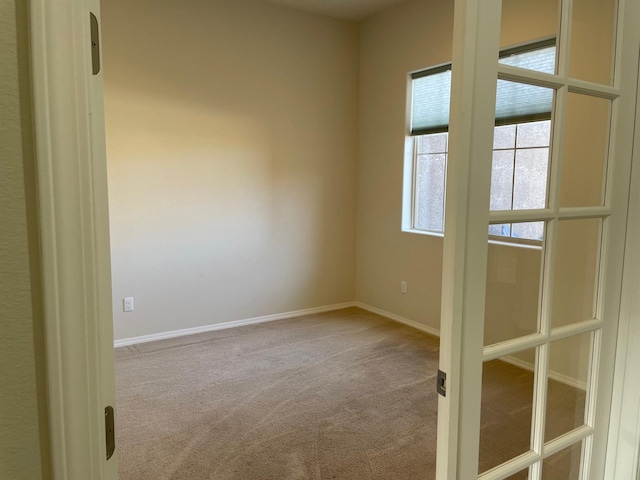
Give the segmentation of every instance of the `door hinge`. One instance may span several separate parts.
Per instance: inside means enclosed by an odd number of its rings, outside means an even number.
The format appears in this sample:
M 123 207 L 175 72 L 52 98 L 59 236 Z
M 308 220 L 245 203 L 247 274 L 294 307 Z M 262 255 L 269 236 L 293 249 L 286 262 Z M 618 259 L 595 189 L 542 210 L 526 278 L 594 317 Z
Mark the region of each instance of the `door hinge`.
M 437 393 L 443 396 L 444 397 L 446 397 L 446 373 L 440 370 L 438 370 L 437 381 Z
M 112 406 L 107 406 L 105 409 L 105 424 L 106 446 L 106 459 L 109 460 L 112 456 L 115 450 L 115 437 L 114 414 L 114 410 Z
M 99 36 L 99 28 L 98 21 L 94 14 L 90 12 L 90 20 L 91 42 L 92 69 L 93 75 L 97 75 L 100 70 L 100 59 Z

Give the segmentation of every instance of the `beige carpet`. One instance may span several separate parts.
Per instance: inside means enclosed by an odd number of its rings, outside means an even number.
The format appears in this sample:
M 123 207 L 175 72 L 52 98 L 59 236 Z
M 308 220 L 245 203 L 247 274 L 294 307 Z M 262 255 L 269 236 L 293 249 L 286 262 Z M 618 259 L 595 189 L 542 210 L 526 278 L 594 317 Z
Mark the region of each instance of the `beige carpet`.
M 226 480 L 368 479 L 393 480 L 433 479 L 435 474 L 437 399 L 435 391 L 439 340 L 419 331 L 356 308 L 116 349 L 117 395 L 117 440 L 121 480 L 207 479 Z M 483 445 L 480 464 L 483 470 L 527 449 L 531 414 L 531 373 L 498 361 L 487 364 L 485 390 L 496 395 L 483 406 Z M 569 469 L 576 460 L 575 452 L 567 451 L 545 463 L 545 480 L 570 479 Z M 558 404 L 570 409 L 584 399 L 581 392 L 557 383 L 553 389 Z M 574 420 L 573 410 L 555 424 L 558 432 L 568 429 Z

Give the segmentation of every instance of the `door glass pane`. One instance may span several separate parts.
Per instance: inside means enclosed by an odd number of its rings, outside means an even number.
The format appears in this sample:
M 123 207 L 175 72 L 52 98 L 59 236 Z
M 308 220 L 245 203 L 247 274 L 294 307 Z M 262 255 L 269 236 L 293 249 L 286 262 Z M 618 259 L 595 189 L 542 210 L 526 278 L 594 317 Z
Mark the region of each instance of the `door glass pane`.
M 550 343 L 549 370 L 549 375 L 547 387 L 547 408 L 545 430 L 545 442 L 549 441 L 584 425 L 586 393 L 591 356 L 591 333 L 585 333 Z
M 531 349 L 500 359 L 483 363 L 481 418 L 479 472 L 483 472 L 495 467 L 530 450 L 532 411 L 534 388 L 534 375 L 533 371 L 536 359 L 536 349 Z
M 519 67 L 547 73 L 554 73 L 556 64 L 554 42 L 558 32 L 559 16 L 559 0 L 503 0 L 500 42 L 501 54 L 501 62 Z M 526 52 L 528 46 L 530 48 L 542 40 L 551 40 L 551 48 L 548 41 L 545 47 L 550 50 L 551 56 L 547 55 L 541 56 L 534 51 Z
M 558 222 L 556 259 L 554 273 L 552 312 L 552 328 L 575 323 L 595 318 L 596 286 L 600 255 L 601 219 L 587 219 L 585 220 L 564 220 Z
M 569 76 L 575 78 L 608 85 L 612 84 L 612 79 L 616 25 L 617 1 L 613 0 L 573 0 L 572 15 Z
M 489 226 L 489 235 L 492 236 L 511 238 L 511 224 L 493 224 Z
M 545 208 L 547 201 L 547 181 L 549 165 L 549 152 L 551 123 L 550 119 L 540 121 L 527 121 L 505 125 L 496 126 L 494 132 L 494 147 L 492 163 L 491 197 L 490 206 L 491 210 L 516 210 Z
M 512 224 L 512 232 L 511 234 L 512 238 L 517 239 L 531 240 L 533 241 L 542 242 L 544 235 L 544 222 L 530 222 L 528 223 L 516 223 Z
M 562 164 L 562 178 L 560 192 L 560 207 L 597 206 L 602 205 L 608 153 L 611 101 L 606 99 L 573 93 L 569 93 L 567 99 L 566 123 Z
M 503 243 L 490 242 L 488 249 L 487 280 L 485 310 L 484 344 L 489 345 L 531 334 L 538 331 L 539 292 L 541 283 L 542 251 L 541 244 L 537 247 Z M 500 227 L 504 233 L 511 231 L 531 235 L 525 229 L 534 230 L 544 227 L 542 223 L 520 224 L 494 225 L 490 225 L 490 233 Z
M 525 469 L 525 470 L 519 472 L 513 475 L 506 478 L 505 480 L 528 480 L 529 476 L 529 469 Z
M 552 111 L 555 91 L 549 88 L 504 80 L 497 80 L 496 103 L 496 125 L 506 125 L 526 123 L 528 122 L 550 120 Z
M 547 177 L 549 148 L 528 148 L 516 151 L 514 183 L 513 202 L 513 210 L 541 209 L 546 206 Z
M 580 468 L 582 453 L 582 441 L 545 459 L 542 465 L 542 480 L 579 480 L 580 476 Z

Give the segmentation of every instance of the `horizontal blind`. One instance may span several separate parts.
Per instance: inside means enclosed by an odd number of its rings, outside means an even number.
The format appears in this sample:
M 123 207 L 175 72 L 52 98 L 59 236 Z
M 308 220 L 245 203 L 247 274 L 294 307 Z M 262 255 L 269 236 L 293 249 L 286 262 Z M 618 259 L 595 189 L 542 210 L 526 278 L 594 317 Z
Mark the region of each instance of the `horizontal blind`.
M 501 53 L 499 63 L 521 68 L 552 74 L 555 72 L 555 55 L 556 49 L 555 45 L 553 45 L 531 50 L 520 51 L 513 49 L 507 50 Z
M 496 99 L 496 115 L 495 119 L 496 125 L 502 125 L 535 121 L 546 120 L 550 119 L 552 110 L 554 91 L 553 89 L 508 81 L 498 80 Z
M 420 135 L 448 131 L 450 104 L 451 76 L 451 63 L 439 67 L 412 74 L 411 135 Z M 543 120 L 551 117 L 554 90 L 547 88 L 513 82 L 498 80 L 496 106 L 496 124 L 504 124 Z M 555 73 L 555 39 L 506 50 L 501 53 L 500 63 L 547 73 Z
M 446 132 L 448 128 L 450 109 L 451 79 L 451 64 L 442 67 L 427 71 L 421 77 L 418 73 L 413 76 L 412 91 L 411 134 L 416 135 L 431 133 Z

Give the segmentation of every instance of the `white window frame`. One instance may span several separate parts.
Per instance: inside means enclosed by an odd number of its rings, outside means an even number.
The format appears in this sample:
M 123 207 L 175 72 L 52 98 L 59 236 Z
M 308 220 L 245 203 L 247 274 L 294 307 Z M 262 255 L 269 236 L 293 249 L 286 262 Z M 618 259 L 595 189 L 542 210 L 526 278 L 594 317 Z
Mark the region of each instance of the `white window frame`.
M 404 165 L 403 188 L 402 217 L 401 231 L 405 232 L 443 238 L 444 234 L 444 223 L 446 219 L 446 179 L 448 166 L 449 150 L 448 145 L 445 154 L 445 182 L 443 220 L 443 231 L 416 228 L 415 223 L 416 200 L 417 190 L 417 144 L 416 139 L 423 134 L 411 134 L 411 120 L 413 104 L 413 83 L 415 74 L 430 71 L 436 72 L 451 64 L 446 63 L 422 69 L 407 73 L 405 132 Z M 539 241 L 487 234 L 490 243 L 536 249 L 541 249 L 544 239 Z M 501 49 L 501 58 L 523 51 L 534 50 L 537 45 L 543 48 L 551 43 L 556 43 L 556 37 L 549 37 Z M 548 162 L 550 168 L 552 139 L 550 136 L 548 147 L 550 151 Z M 515 122 L 507 125 L 517 125 L 526 122 Z M 553 124 L 550 130 L 553 131 Z
M 410 226 L 408 230 L 413 233 L 422 233 L 430 235 L 442 236 L 444 233 L 444 226 L 445 214 L 443 209 L 443 230 L 439 230 L 420 228 L 416 226 L 415 221 L 417 205 L 418 183 L 418 149 L 416 139 L 423 135 L 411 135 L 412 145 L 411 186 Z M 542 248 L 543 239 L 539 240 L 490 234 L 487 236 L 492 243 L 511 245 L 515 244 L 540 249 Z M 550 150 L 551 144 L 551 136 L 547 146 L 523 147 L 505 148 L 494 149 L 493 151 L 513 151 L 514 155 L 514 163 L 518 151 L 531 149 L 546 148 Z M 447 142 L 447 149 L 443 152 L 435 152 L 433 153 L 445 155 L 445 168 L 443 182 L 445 182 L 445 192 L 443 200 L 443 208 L 446 201 L 446 175 L 448 160 L 448 139 Z M 526 122 L 519 122 L 500 126 L 521 125 Z M 515 176 L 512 182 L 512 197 L 515 180 Z M 437 135 L 442 133 L 435 133 L 432 135 Z M 550 161 L 550 153 L 547 161 Z M 514 164 L 514 175 L 515 173 L 515 162 Z M 547 169 L 550 166 L 548 162 Z

